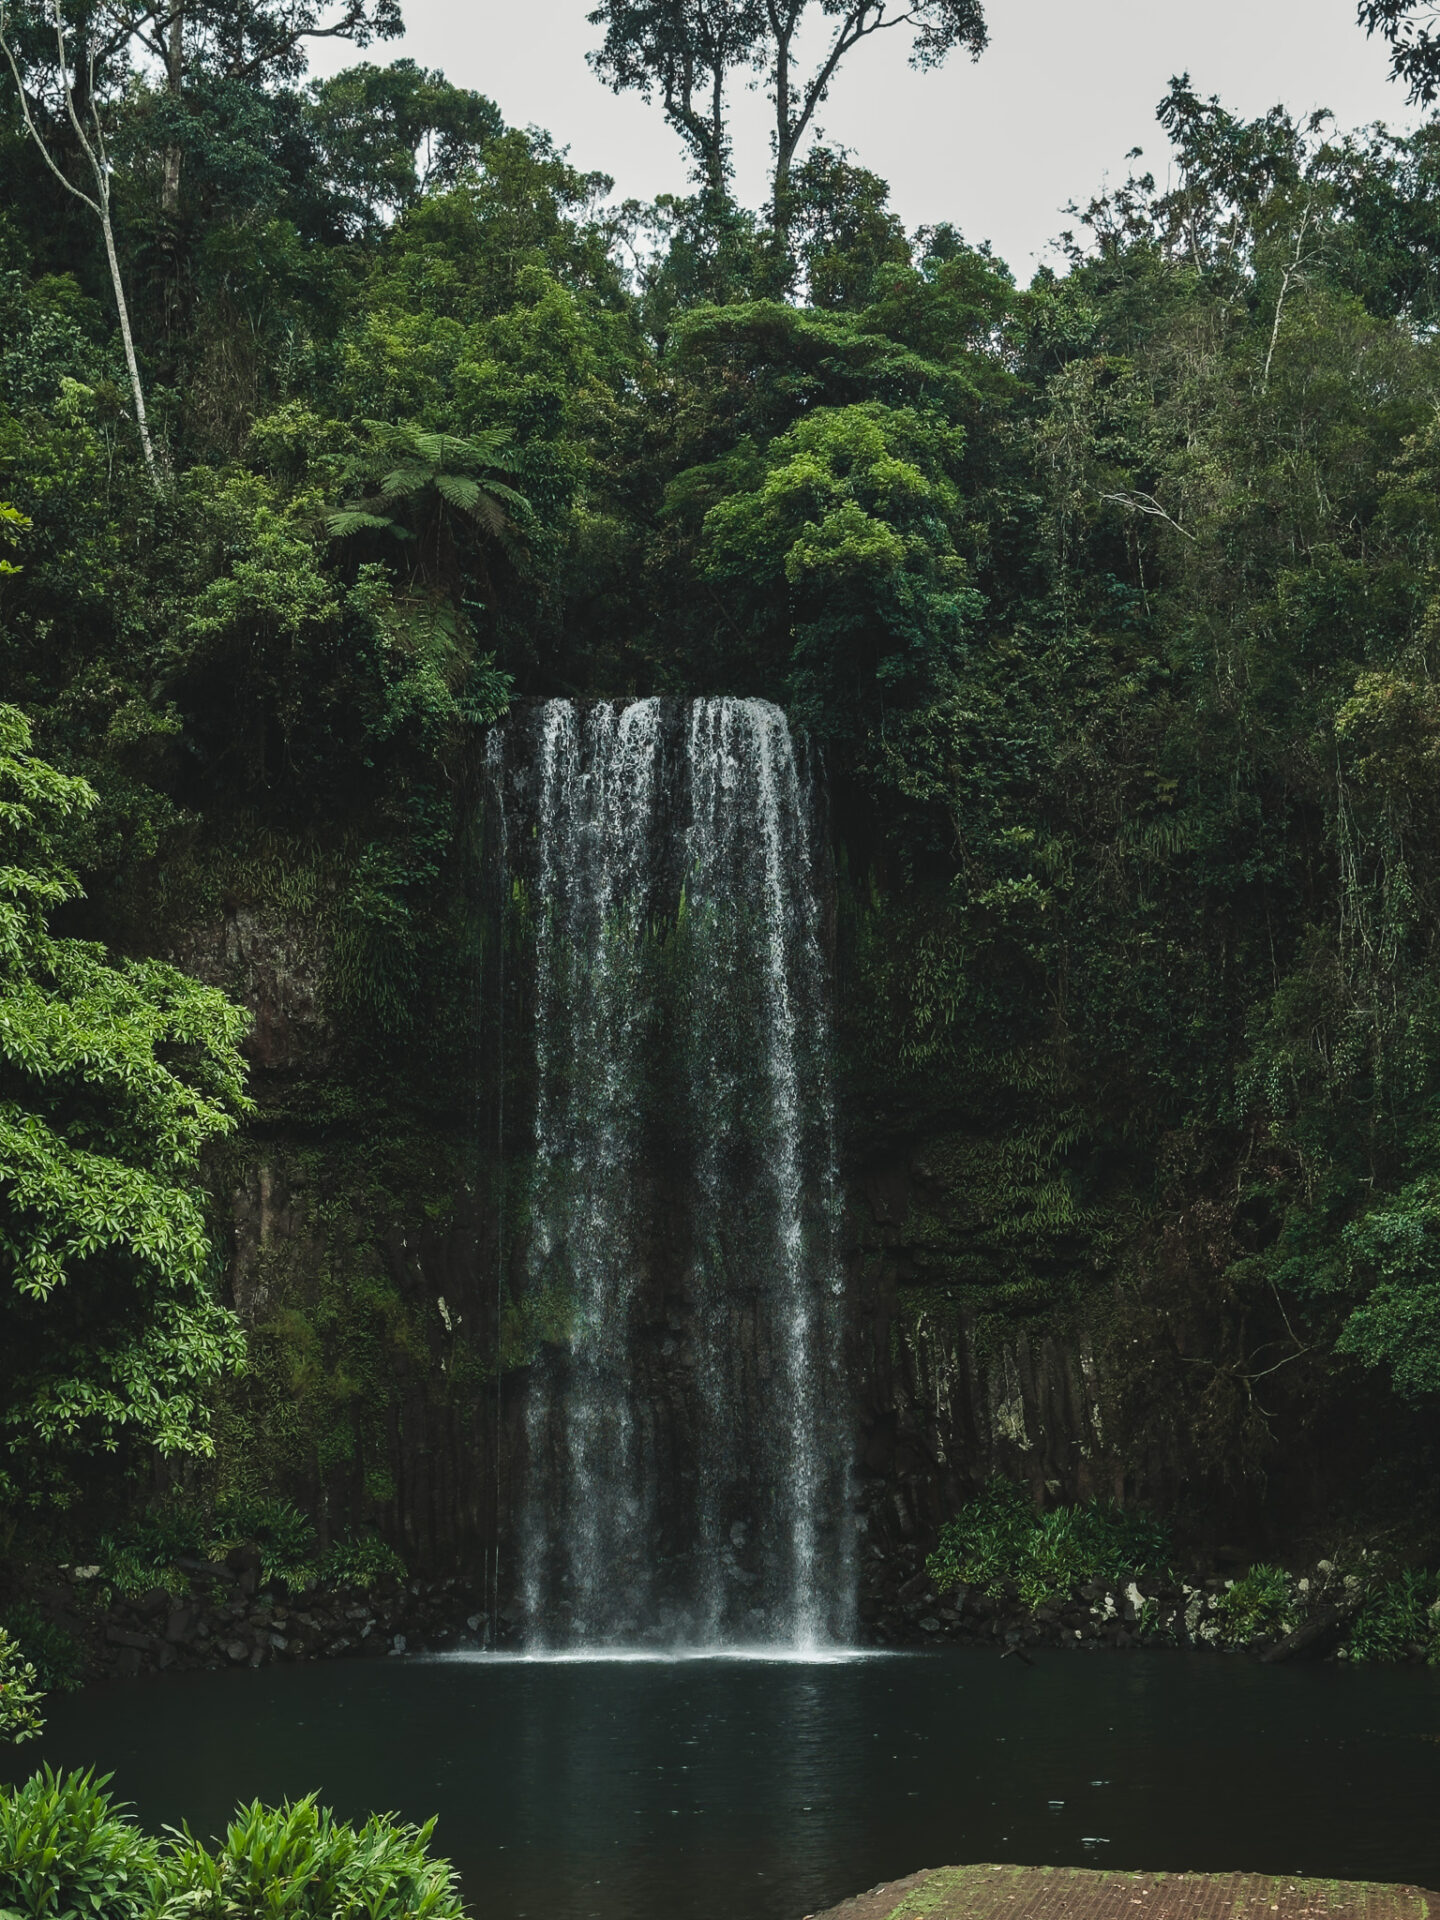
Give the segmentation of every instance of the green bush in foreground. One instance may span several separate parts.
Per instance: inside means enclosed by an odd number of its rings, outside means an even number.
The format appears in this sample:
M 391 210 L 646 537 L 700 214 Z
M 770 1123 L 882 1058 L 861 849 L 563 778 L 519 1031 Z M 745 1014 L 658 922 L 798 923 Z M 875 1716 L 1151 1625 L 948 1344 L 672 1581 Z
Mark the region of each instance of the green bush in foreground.
M 108 1779 L 81 1772 L 60 1776 L 47 1768 L 16 1789 L 0 1790 L 0 1917 L 33 1920 L 463 1920 L 464 1912 L 452 1866 L 428 1853 L 434 1822 L 418 1827 L 375 1814 L 359 1827 L 338 1820 L 310 1797 L 272 1809 L 256 1803 L 239 1811 L 222 1841 L 209 1848 L 186 1830 L 161 1843 L 143 1834 L 106 1794 Z
M 47 1767 L 21 1786 L 0 1793 L 0 1913 L 23 1916 L 25 1920 L 72 1920 L 72 1916 L 96 1916 L 96 1920 L 146 1920 L 154 1911 L 158 1885 L 159 1845 L 116 1810 L 105 1789 L 109 1778 L 78 1771 L 61 1777 Z
M 198 1920 L 270 1920 L 278 1915 L 304 1920 L 459 1920 L 464 1911 L 451 1865 L 427 1854 L 434 1820 L 421 1827 L 395 1824 L 388 1815 L 374 1815 L 358 1829 L 338 1820 L 311 1797 L 270 1810 L 257 1803 L 239 1811 L 220 1846 L 213 1853 L 187 1834 L 175 1843 L 163 1866 L 167 1890 L 162 1916 L 196 1916 Z
M 927 1571 L 941 1592 L 965 1584 L 997 1597 L 1012 1582 L 1025 1606 L 1032 1608 L 1069 1595 L 1090 1580 L 1113 1582 L 1168 1571 L 1172 1557 L 1168 1531 L 1161 1521 L 1144 1512 L 1127 1512 L 1111 1502 L 1093 1501 L 1038 1513 L 1024 1488 L 997 1478 L 942 1527 L 937 1548 L 927 1561 Z

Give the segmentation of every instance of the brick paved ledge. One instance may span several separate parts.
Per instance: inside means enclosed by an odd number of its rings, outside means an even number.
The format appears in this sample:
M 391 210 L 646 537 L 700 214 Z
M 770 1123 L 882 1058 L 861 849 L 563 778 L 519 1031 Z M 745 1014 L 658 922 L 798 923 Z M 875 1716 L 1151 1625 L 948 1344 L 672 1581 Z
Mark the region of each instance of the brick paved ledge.
M 1111 1872 L 1061 1868 L 1031 1868 L 988 1864 L 924 1870 L 875 1888 L 808 1920 L 1273 1920 L 1404 1920 L 1440 1920 L 1440 1895 L 1412 1886 L 1233 1874 Z

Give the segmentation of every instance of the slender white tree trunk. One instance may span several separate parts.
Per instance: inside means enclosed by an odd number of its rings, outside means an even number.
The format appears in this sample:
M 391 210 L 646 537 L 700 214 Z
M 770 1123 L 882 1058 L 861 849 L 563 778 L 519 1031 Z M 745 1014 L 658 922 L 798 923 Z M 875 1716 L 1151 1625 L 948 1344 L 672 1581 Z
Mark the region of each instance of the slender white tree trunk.
M 1273 323 L 1261 381 L 1261 393 L 1267 393 L 1272 364 L 1280 332 L 1284 304 L 1293 282 L 1299 279 L 1304 263 L 1303 249 L 1312 211 L 1307 205 L 1295 241 L 1293 258 L 1284 271 L 1275 307 Z
M 88 106 L 94 134 L 93 141 L 87 134 L 77 108 L 61 0 L 50 0 L 50 14 L 56 37 L 58 79 L 70 123 L 96 183 L 94 198 L 74 183 L 59 165 L 34 119 L 9 33 L 9 10 L 5 0 L 0 0 L 0 46 L 14 78 L 23 124 L 52 174 L 68 192 L 88 206 L 100 223 L 105 244 L 134 403 L 137 429 L 150 480 L 157 493 L 163 491 L 163 477 L 151 438 L 143 390 L 110 212 L 110 168 L 99 108 L 95 98 L 93 70 L 89 72 Z
M 101 189 L 99 212 L 133 397 L 137 428 L 149 476 L 157 491 L 161 488 L 160 474 L 150 433 L 144 393 L 134 345 L 127 301 L 113 233 L 107 182 Z

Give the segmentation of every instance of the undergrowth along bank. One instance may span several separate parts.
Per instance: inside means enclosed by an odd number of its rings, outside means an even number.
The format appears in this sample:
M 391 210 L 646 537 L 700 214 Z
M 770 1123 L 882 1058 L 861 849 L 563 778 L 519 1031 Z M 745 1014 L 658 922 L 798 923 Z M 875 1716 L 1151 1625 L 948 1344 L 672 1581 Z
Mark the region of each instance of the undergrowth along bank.
M 1162 1517 L 1099 1499 L 1039 1510 L 1024 1487 L 996 1478 L 944 1525 L 924 1568 L 938 1595 L 1005 1604 L 1049 1627 L 1088 1614 L 1086 1624 L 1070 1628 L 1079 1639 L 1091 1621 L 1121 1623 L 1127 1643 L 1208 1646 L 1228 1650 L 1273 1648 L 1309 1626 L 1328 1629 L 1318 1649 L 1354 1661 L 1422 1661 L 1440 1667 L 1440 1570 L 1398 1565 L 1366 1550 L 1350 1561 L 1323 1559 L 1304 1573 L 1257 1561 L 1239 1578 L 1188 1581 L 1179 1575 L 1171 1530 Z

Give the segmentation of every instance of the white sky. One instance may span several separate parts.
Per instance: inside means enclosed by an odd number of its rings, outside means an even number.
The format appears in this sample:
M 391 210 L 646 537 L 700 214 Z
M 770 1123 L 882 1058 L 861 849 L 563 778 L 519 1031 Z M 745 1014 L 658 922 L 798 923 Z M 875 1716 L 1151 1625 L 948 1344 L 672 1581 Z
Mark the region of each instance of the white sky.
M 1280 100 L 1296 111 L 1328 106 L 1343 127 L 1385 118 L 1394 126 L 1413 123 L 1401 89 L 1386 81 L 1385 51 L 1357 28 L 1352 0 L 987 0 L 992 43 L 977 65 L 958 57 L 930 74 L 910 70 L 900 29 L 853 52 L 821 114 L 824 133 L 891 182 L 893 204 L 909 226 L 949 219 L 972 241 L 990 240 L 1023 282 L 1064 221 L 1059 209 L 1126 173 L 1125 153 L 1136 145 L 1163 180 L 1166 146 L 1153 115 L 1171 73 L 1188 70 L 1201 93 L 1218 93 L 1230 110 L 1252 116 Z M 618 198 L 687 190 L 681 151 L 656 107 L 609 93 L 585 64 L 599 33 L 585 21 L 593 0 L 404 0 L 408 37 L 365 57 L 382 59 L 403 53 L 493 97 L 511 124 L 545 126 L 579 166 L 613 174 Z M 742 90 L 734 101 L 738 190 L 751 205 L 761 202 L 767 149 L 766 102 Z M 357 56 L 333 43 L 318 43 L 316 71 L 331 71 Z

